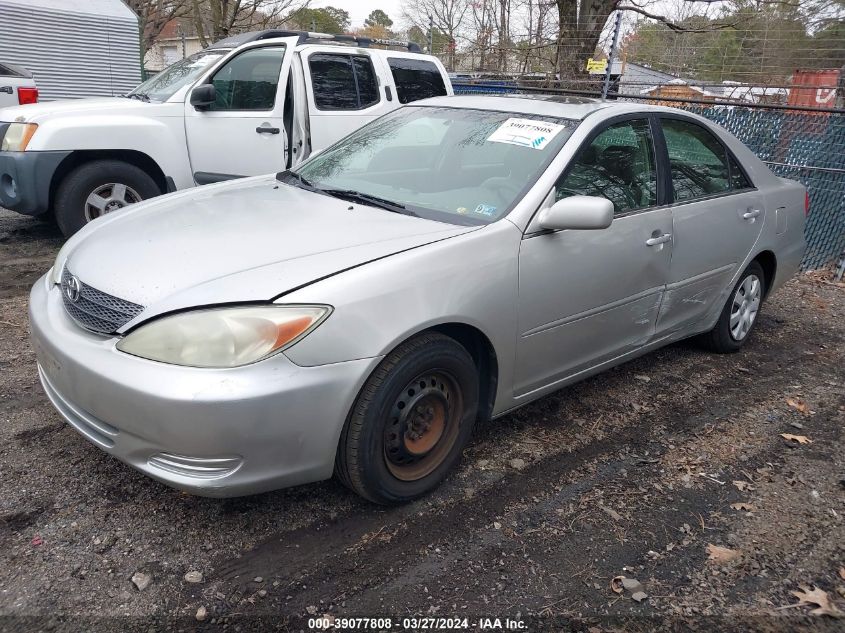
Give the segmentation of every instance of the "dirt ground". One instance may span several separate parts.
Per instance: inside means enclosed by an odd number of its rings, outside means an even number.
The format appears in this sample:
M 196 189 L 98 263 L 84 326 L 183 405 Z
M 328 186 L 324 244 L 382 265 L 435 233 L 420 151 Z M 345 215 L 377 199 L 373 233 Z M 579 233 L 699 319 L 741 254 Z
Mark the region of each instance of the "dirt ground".
M 50 265 L 62 241 L 54 227 L 0 210 L 0 630 L 249 630 L 267 628 L 309 630 L 309 617 L 391 617 L 390 630 L 422 629 L 425 623 L 402 618 L 467 618 L 469 630 L 480 630 L 486 618 L 509 618 L 528 630 L 620 631 L 645 630 L 845 631 L 845 595 L 845 288 L 821 274 L 801 275 L 766 302 L 754 337 L 740 354 L 713 356 L 688 343 L 669 347 L 543 399 L 478 431 L 459 470 L 434 495 L 407 506 L 386 509 L 363 502 L 333 481 L 241 499 L 213 500 L 187 496 L 154 482 L 98 450 L 61 421 L 41 391 L 27 334 L 27 289 Z M 186 582 L 187 572 L 200 572 L 201 582 Z M 805 443 L 783 438 L 782 433 L 809 439 Z M 150 582 L 140 591 L 131 578 Z

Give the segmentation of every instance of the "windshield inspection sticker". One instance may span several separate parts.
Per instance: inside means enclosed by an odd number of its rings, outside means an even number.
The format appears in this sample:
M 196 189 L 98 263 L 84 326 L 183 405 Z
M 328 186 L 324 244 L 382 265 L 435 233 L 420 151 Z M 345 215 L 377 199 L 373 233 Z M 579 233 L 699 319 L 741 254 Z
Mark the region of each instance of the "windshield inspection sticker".
M 509 118 L 488 137 L 487 141 L 511 144 L 542 150 L 564 127 L 558 124 L 519 118 Z
M 474 209 L 474 213 L 488 217 L 492 216 L 496 213 L 497 207 L 490 205 L 481 203 Z

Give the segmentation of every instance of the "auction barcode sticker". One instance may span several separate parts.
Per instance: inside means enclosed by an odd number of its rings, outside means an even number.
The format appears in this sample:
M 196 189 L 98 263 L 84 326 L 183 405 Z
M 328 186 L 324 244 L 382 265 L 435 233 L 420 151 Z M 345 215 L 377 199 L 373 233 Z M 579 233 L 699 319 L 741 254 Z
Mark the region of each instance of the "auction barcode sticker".
M 565 126 L 542 121 L 518 118 L 509 118 L 488 137 L 487 141 L 511 144 L 542 150 Z

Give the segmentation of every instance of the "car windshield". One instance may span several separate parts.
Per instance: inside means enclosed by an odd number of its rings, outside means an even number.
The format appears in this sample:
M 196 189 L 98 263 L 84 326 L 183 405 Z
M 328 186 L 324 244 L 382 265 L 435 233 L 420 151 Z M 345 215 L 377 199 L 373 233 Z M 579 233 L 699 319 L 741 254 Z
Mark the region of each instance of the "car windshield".
M 379 206 L 393 210 L 453 224 L 487 224 L 505 216 L 531 187 L 577 126 L 577 121 L 539 115 L 450 107 L 406 106 L 367 125 L 311 159 L 293 172 L 286 172 L 281 179 L 294 185 L 326 190 L 331 195 L 346 196 L 366 203 L 366 197 L 378 198 Z
M 173 64 L 161 72 L 142 83 L 126 96 L 139 98 L 146 100 L 164 102 L 184 86 L 194 82 L 205 69 L 229 52 L 225 50 L 203 50 Z

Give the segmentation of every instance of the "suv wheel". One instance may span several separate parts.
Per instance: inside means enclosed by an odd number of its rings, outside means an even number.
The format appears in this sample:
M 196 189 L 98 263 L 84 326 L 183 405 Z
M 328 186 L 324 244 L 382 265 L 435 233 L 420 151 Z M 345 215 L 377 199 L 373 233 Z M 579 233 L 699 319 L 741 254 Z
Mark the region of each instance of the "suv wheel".
M 149 198 L 161 195 L 162 191 L 152 177 L 139 167 L 117 160 L 98 160 L 83 164 L 69 173 L 60 184 L 57 191 L 54 206 L 56 220 L 63 234 L 68 237 L 76 232 L 89 222 L 101 216 Z

